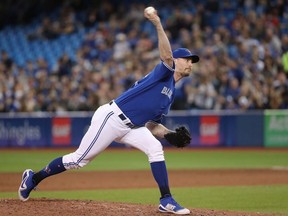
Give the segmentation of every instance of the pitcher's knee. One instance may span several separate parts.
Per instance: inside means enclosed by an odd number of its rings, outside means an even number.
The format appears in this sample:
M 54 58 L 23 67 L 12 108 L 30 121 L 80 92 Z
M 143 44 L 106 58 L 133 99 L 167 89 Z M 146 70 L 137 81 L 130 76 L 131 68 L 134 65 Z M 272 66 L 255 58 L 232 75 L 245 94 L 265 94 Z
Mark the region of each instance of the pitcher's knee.
M 147 154 L 149 162 L 150 163 L 155 162 L 162 161 L 166 160 L 164 158 L 164 153 L 161 143 L 160 146 L 155 147 L 149 150 L 149 152 Z
M 83 167 L 89 163 L 90 162 L 89 160 L 81 159 L 81 155 L 80 155 L 75 152 L 71 153 L 67 155 L 63 156 L 63 164 L 65 168 L 65 169 L 69 170 L 67 169 L 79 169 Z

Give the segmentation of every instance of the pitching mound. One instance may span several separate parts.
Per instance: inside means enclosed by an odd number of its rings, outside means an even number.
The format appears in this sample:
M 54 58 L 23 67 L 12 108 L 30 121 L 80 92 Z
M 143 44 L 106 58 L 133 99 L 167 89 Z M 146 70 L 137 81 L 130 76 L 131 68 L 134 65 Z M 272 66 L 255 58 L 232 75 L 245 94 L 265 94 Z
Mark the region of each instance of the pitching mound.
M 134 204 L 76 200 L 43 199 L 36 199 L 32 196 L 29 201 L 25 202 L 15 199 L 0 199 L 0 215 L 23 216 L 33 215 L 48 216 L 74 216 L 78 215 L 85 216 L 150 216 L 159 215 L 163 216 L 172 214 L 164 214 L 157 211 L 157 203 L 153 205 Z M 38 188 L 44 191 L 75 190 L 111 189 L 114 188 L 149 188 L 153 187 L 157 188 L 150 171 L 115 171 L 111 172 L 99 171 L 97 172 L 69 172 L 54 176 L 45 180 Z M 193 186 L 192 187 L 230 185 L 256 185 L 287 184 L 288 172 L 284 170 L 276 170 L 261 169 L 257 170 L 187 170 L 175 171 L 171 170 L 169 174 L 172 187 Z M 15 191 L 15 195 L 21 181 L 21 173 L 0 173 L 0 185 L 1 191 L 6 192 Z M 189 208 L 192 212 L 191 216 L 264 216 L 269 214 L 249 213 L 226 211 L 218 211 L 214 210 Z M 97 184 L 94 183 L 97 178 Z
M 18 200 L 10 199 L 0 200 L 1 215 L 25 216 L 32 215 L 49 216 L 53 215 L 70 216 L 76 215 L 87 216 L 155 216 L 167 216 L 172 214 L 164 214 L 157 211 L 157 206 L 151 205 L 142 205 L 121 203 L 101 202 L 91 201 L 69 200 L 47 199 L 31 199 L 26 202 L 22 202 Z M 201 209 L 190 209 L 193 216 L 243 216 L 247 215 L 252 216 L 267 216 L 268 214 L 253 213 L 249 213 L 226 211 L 220 211 Z

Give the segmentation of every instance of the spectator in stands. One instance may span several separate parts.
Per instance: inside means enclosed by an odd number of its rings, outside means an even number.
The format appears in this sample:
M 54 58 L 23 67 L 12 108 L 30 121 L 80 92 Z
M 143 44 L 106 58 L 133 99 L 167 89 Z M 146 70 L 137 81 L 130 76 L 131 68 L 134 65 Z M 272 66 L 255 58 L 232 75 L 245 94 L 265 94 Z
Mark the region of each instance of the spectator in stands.
M 211 76 L 203 71 L 200 75 L 199 78 L 199 83 L 197 87 L 195 93 L 194 91 L 195 97 L 195 107 L 198 109 L 213 109 L 215 104 L 215 99 L 217 94 L 214 86 L 212 82 L 211 81 Z
M 129 42 L 128 43 L 126 34 L 121 32 L 116 35 L 116 41 L 113 47 L 113 59 L 116 61 L 122 61 L 126 59 L 131 55 L 131 50 Z
M 62 9 L 59 16 L 59 21 L 57 22 L 59 26 L 58 27 L 58 28 L 62 34 L 71 34 L 75 32 L 76 32 L 77 28 L 77 21 L 76 21 L 74 9 L 71 7 L 67 6 L 63 8 Z
M 224 96 L 226 100 L 226 108 L 229 109 L 237 109 L 238 107 L 238 103 L 237 103 L 239 95 L 240 95 L 240 84 L 238 79 L 234 77 L 230 77 L 229 80 L 229 84 L 227 88 L 225 89 Z
M 237 103 L 239 107 L 240 110 L 247 110 L 251 108 L 252 101 L 251 98 L 252 91 L 251 90 L 251 86 L 249 82 L 250 81 L 244 80 L 242 83 L 240 90 L 240 92 Z
M 34 32 L 27 35 L 28 40 L 45 39 L 51 40 L 54 39 L 58 38 L 61 32 L 59 27 L 57 23 L 52 21 L 49 17 L 45 17 L 44 19 L 43 17 L 42 23 L 38 29 Z
M 70 76 L 71 74 L 72 67 L 75 65 L 74 61 L 69 57 L 67 53 L 64 53 L 58 60 L 57 64 L 54 69 L 54 73 L 56 73 L 60 78 L 64 76 Z
M 173 49 L 181 46 L 195 47 L 205 60 L 196 69 L 198 75 L 188 79 L 177 87 L 175 102 L 172 109 L 267 109 L 276 108 L 283 109 L 287 108 L 288 45 L 287 27 L 287 19 L 288 9 L 284 1 L 226 1 L 205 0 L 196 2 L 188 1 L 181 1 L 175 9 L 171 0 L 159 11 L 169 30 L 167 34 L 172 44 Z M 67 2 L 59 7 L 60 13 L 55 12 L 53 17 L 44 16 L 41 26 L 31 38 L 44 39 L 57 39 L 62 34 L 70 34 L 78 31 L 80 26 L 84 27 L 85 32 L 83 44 L 77 49 L 75 62 L 62 53 L 56 65 L 48 65 L 47 60 L 39 57 L 27 61 L 24 65 L 16 65 L 14 56 L 8 54 L 15 53 L 2 49 L 0 61 L 0 111 L 4 112 L 33 111 L 61 111 L 94 109 L 93 102 L 98 106 L 124 91 L 138 78 L 144 76 L 143 72 L 154 62 L 157 55 L 155 47 L 155 38 L 151 37 L 150 27 L 136 11 L 142 11 L 145 6 L 141 3 L 129 2 L 132 12 L 127 16 L 123 16 L 123 7 L 115 8 L 111 2 L 100 2 L 96 5 L 87 3 L 86 8 L 83 4 L 80 11 Z M 209 102 L 203 102 L 205 92 L 211 92 Z M 137 52 L 139 59 L 128 54 Z M 126 38 L 122 42 L 118 37 L 124 34 Z M 73 105 L 72 98 L 79 102 Z M 25 106 L 25 100 L 30 102 Z M 65 90 L 58 87 L 65 86 Z
M 97 23 L 98 19 L 99 21 L 97 10 L 94 8 L 92 8 L 92 9 L 88 11 L 84 21 L 84 23 L 83 23 L 86 28 L 90 28 L 94 27 Z
M 3 63 L 7 70 L 10 70 L 13 64 L 13 60 L 9 57 L 8 53 L 4 50 L 2 50 L 1 53 L 1 62 Z

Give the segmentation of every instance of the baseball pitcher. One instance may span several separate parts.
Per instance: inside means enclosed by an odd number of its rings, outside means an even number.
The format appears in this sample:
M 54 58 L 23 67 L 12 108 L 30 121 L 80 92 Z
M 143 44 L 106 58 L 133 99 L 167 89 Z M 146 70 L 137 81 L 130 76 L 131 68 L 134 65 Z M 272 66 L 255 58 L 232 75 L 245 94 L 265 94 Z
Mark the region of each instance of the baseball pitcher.
M 173 131 L 169 130 L 161 124 L 162 118 L 167 114 L 174 99 L 175 83 L 181 79 L 188 76 L 192 73 L 192 65 L 199 61 L 199 56 L 192 54 L 187 48 L 178 48 L 172 52 L 169 40 L 166 35 L 157 12 L 154 8 L 144 9 L 144 15 L 154 26 L 157 32 L 160 57 L 159 63 L 147 75 L 137 82 L 129 89 L 117 98 L 109 103 L 101 106 L 96 110 L 92 117 L 90 127 L 82 139 L 78 149 L 74 152 L 55 159 L 44 168 L 38 172 L 34 172 L 30 169 L 23 171 L 22 180 L 18 192 L 20 200 L 25 201 L 29 199 L 30 192 L 44 179 L 50 176 L 61 173 L 70 169 L 77 169 L 86 165 L 105 149 L 114 141 L 132 146 L 140 150 L 146 154 L 148 158 L 153 176 L 159 187 L 160 193 L 160 203 L 158 208 L 160 212 L 179 214 L 190 214 L 190 210 L 179 205 L 174 199 L 171 194 L 168 181 L 168 177 L 162 145 L 157 138 L 164 138 L 173 145 L 180 147 L 184 147 L 190 144 L 191 139 L 189 131 L 184 127 L 180 127 Z

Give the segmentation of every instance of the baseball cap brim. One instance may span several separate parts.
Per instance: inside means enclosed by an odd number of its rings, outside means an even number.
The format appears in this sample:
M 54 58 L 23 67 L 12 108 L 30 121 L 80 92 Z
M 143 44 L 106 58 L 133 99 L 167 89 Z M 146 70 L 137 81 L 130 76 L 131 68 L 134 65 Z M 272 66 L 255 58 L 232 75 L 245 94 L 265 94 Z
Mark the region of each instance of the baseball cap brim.
M 179 48 L 173 51 L 173 58 L 190 58 L 192 59 L 192 63 L 196 63 L 200 60 L 199 56 L 191 53 L 190 50 L 189 50 L 185 48 Z

